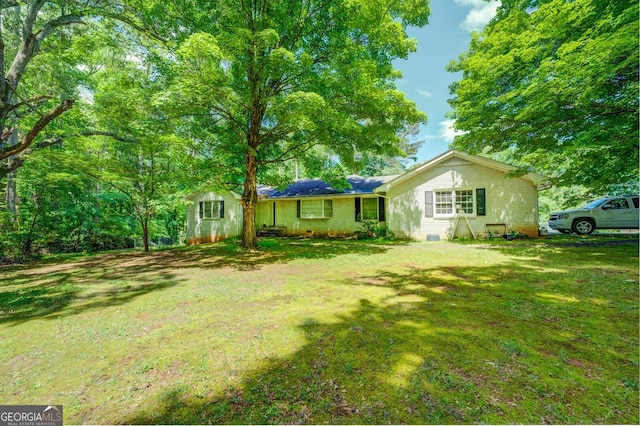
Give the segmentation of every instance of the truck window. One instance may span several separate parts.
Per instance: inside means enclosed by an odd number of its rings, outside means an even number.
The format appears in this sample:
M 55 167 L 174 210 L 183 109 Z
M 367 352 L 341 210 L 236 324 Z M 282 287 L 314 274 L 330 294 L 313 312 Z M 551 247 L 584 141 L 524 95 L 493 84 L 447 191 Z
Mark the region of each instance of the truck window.
M 612 209 L 628 209 L 629 207 L 628 203 L 626 199 L 613 199 L 615 200 L 611 200 L 608 204 Z

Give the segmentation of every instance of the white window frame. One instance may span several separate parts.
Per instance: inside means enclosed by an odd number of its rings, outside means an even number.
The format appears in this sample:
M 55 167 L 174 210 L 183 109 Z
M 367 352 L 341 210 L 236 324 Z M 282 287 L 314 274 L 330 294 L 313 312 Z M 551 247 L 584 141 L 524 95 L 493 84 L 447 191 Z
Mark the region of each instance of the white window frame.
M 201 219 L 213 220 L 217 220 L 221 219 L 220 214 L 222 200 L 203 200 L 202 203 L 203 210 L 200 214 Z M 218 207 L 214 210 L 213 205 L 215 205 Z
M 465 202 L 457 199 L 463 195 L 470 195 L 472 200 L 471 203 L 471 212 L 464 211 L 464 214 L 468 217 L 475 217 L 477 213 L 477 203 L 475 191 L 474 189 L 466 188 L 451 188 L 447 189 L 438 189 L 433 191 L 433 218 L 449 218 L 454 217 L 458 214 L 457 209 L 465 207 L 461 204 Z M 439 194 L 448 195 L 451 200 L 446 202 L 438 201 Z M 439 208 L 446 205 L 450 208 L 451 212 L 441 213 L 438 212 Z M 469 194 L 461 194 L 463 191 Z M 468 207 L 468 202 L 466 202 L 466 203 Z
M 360 200 L 360 214 L 361 220 L 371 220 L 378 221 L 379 217 L 379 202 L 377 197 L 362 197 Z M 365 200 L 373 200 L 373 202 L 375 206 L 375 217 L 365 217 L 364 214 L 365 209 L 364 206 Z
M 333 215 L 333 206 L 332 199 L 306 199 L 300 200 L 300 219 L 330 219 Z M 309 205 L 311 203 L 317 203 L 320 202 L 320 215 L 309 214 L 305 214 L 305 204 Z

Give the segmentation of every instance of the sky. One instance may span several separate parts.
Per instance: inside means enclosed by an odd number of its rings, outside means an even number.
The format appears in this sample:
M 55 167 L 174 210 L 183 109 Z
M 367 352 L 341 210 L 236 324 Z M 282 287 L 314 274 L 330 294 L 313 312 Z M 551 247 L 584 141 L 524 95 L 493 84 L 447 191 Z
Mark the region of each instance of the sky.
M 418 139 L 425 140 L 417 156 L 417 162 L 424 162 L 448 150 L 448 145 L 453 139 L 452 121 L 444 115 L 452 109 L 447 101 L 451 97 L 448 85 L 460 79 L 461 75 L 448 72 L 444 69 L 449 62 L 468 50 L 471 31 L 482 29 L 495 14 L 498 2 L 494 1 L 474 0 L 430 0 L 431 13 L 428 25 L 422 28 L 409 28 L 408 35 L 418 40 L 417 51 L 412 53 L 407 60 L 399 60 L 394 63 L 395 67 L 402 71 L 404 77 L 396 82 L 399 90 L 403 91 L 408 99 L 415 102 L 419 109 L 428 115 L 428 124 L 422 127 Z

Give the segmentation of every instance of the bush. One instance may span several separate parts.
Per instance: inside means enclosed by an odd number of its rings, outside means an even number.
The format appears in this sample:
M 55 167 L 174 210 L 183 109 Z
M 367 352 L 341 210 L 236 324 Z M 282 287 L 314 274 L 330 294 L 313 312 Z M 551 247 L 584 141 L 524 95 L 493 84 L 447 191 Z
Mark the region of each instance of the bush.
M 393 232 L 389 229 L 380 225 L 378 221 L 374 220 L 363 220 L 360 222 L 362 229 L 356 232 L 357 239 L 383 239 L 390 240 L 394 238 Z
M 23 263 L 29 260 L 31 260 L 37 257 L 34 254 L 25 252 L 25 245 L 27 237 L 27 233 L 23 231 L 14 231 L 10 232 L 4 232 L 0 233 L 0 263 Z

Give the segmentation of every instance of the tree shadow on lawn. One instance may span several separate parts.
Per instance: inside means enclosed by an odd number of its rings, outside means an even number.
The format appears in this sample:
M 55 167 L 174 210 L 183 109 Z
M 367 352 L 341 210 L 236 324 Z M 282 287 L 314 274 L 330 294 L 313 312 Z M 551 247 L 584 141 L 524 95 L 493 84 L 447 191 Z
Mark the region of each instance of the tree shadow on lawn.
M 183 247 L 167 251 L 166 255 L 173 264 L 179 267 L 195 267 L 209 269 L 229 267 L 242 271 L 258 270 L 265 265 L 285 263 L 301 259 L 329 259 L 344 255 L 353 254 L 369 255 L 384 253 L 394 246 L 407 245 L 407 241 L 400 240 L 394 241 L 375 241 L 341 239 L 289 238 L 282 237 L 278 238 L 258 238 L 259 251 L 246 251 L 241 248 L 239 240 L 232 239 L 217 243 Z
M 44 282 L 32 285 L 22 285 L 16 289 L 5 291 L 0 291 L 0 323 L 11 323 L 17 325 L 30 320 L 45 317 L 51 319 L 61 316 L 75 315 L 89 310 L 121 305 L 143 295 L 175 286 L 178 282 L 171 273 L 156 274 L 153 279 L 135 278 L 126 285 L 115 285 L 95 291 L 87 292 L 76 280 L 80 275 L 84 281 L 93 274 L 70 272 L 48 276 Z M 113 274 L 114 279 L 118 279 L 118 274 Z
M 241 250 L 236 240 L 230 240 L 219 243 L 157 251 L 148 253 L 132 252 L 104 253 L 79 261 L 71 260 L 56 264 L 49 262 L 32 264 L 19 268 L 13 266 L 5 269 L 8 275 L 0 279 L 0 323 L 11 323 L 18 324 L 28 320 L 43 317 L 53 318 L 60 315 L 73 315 L 88 310 L 123 304 L 137 297 L 177 285 L 181 280 L 175 270 L 186 268 L 215 269 L 229 267 L 242 271 L 258 270 L 266 264 L 283 263 L 298 259 L 328 259 L 347 254 L 379 254 L 388 250 L 392 244 L 385 245 L 346 240 L 276 239 L 263 239 L 261 243 L 263 251 L 249 252 Z M 396 241 L 393 245 L 404 244 Z
M 354 311 L 338 316 L 338 322 L 320 323 L 309 317 L 299 325 L 307 343 L 291 357 L 269 359 L 264 367 L 248 373 L 243 381 L 221 393 L 208 394 L 194 384 L 184 383 L 163 389 L 152 405 L 120 420 L 124 423 L 147 424 L 298 424 L 313 423 L 352 424 L 549 423 L 638 423 L 638 387 L 625 382 L 623 377 L 637 377 L 636 312 L 627 312 L 591 300 L 608 298 L 607 288 L 563 287 L 544 278 L 537 261 L 517 261 L 496 266 L 428 269 L 413 266 L 402 272 L 385 271 L 336 284 L 384 287 L 393 292 L 379 303 L 362 300 Z M 548 284 L 565 293 L 556 298 L 545 296 Z M 619 283 L 633 299 L 635 283 Z M 568 268 L 555 274 L 570 274 Z

